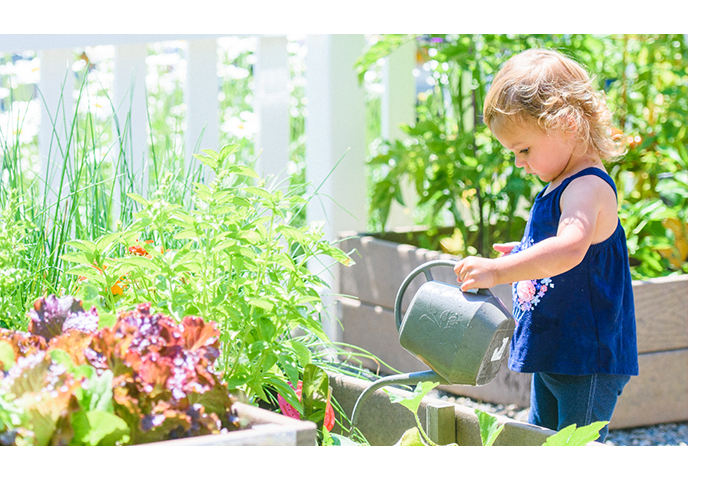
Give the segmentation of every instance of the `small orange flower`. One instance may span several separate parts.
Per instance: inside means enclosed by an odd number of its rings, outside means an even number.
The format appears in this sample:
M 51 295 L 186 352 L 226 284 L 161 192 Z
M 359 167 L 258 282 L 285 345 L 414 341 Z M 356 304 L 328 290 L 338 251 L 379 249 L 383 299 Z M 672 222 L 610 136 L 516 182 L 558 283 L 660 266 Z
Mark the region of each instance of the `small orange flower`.
M 111 287 L 111 291 L 114 296 L 119 296 L 123 294 L 125 289 L 128 287 L 127 278 L 123 276 Z M 103 265 L 103 270 L 94 265 L 93 267 L 102 274 L 105 269 L 107 269 L 107 265 Z M 81 282 L 86 280 L 87 278 L 83 276 L 79 276 L 77 282 Z
M 148 258 L 151 258 L 148 253 L 143 246 L 137 245 L 136 246 L 132 246 L 128 249 L 131 254 Z M 145 240 L 146 245 L 147 244 L 151 244 L 155 242 L 152 240 Z M 135 239 L 137 240 L 135 241 L 139 243 L 139 240 Z M 163 252 L 162 248 L 161 250 L 161 254 Z

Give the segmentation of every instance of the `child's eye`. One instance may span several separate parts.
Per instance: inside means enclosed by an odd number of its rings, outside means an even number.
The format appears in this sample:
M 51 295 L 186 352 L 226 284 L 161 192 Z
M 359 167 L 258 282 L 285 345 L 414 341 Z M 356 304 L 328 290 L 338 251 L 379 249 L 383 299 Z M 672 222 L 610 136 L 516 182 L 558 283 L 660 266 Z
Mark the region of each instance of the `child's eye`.
M 520 151 L 518 152 L 521 154 L 526 154 L 529 150 L 529 148 L 526 148 Z

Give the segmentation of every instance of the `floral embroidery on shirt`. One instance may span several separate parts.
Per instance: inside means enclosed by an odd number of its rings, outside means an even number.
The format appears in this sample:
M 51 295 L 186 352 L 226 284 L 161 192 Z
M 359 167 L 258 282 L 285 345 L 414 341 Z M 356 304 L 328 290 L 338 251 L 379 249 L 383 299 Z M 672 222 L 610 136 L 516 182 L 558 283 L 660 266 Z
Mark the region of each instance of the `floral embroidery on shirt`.
M 515 306 L 524 312 L 534 309 L 539 303 L 541 299 L 545 295 L 549 288 L 555 288 L 551 278 L 544 278 L 540 280 L 527 280 L 518 282 L 514 284 L 514 294 Z
M 521 312 L 527 312 L 533 310 L 540 302 L 547 292 L 549 288 L 554 288 L 554 283 L 550 277 L 541 279 L 520 281 L 513 284 L 513 293 L 515 318 L 519 317 Z M 524 238 L 518 246 L 513 249 L 513 253 L 523 250 L 533 245 L 533 240 Z

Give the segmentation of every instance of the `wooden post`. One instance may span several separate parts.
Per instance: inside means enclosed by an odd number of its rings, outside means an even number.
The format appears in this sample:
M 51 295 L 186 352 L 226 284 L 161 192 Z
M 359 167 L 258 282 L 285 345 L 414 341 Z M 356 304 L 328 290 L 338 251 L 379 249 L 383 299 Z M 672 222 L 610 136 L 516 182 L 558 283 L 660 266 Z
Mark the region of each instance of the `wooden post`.
M 276 177 L 276 183 L 287 177 L 287 167 L 289 160 L 289 141 L 290 137 L 289 108 L 290 103 L 287 40 L 286 36 L 262 36 L 258 37 L 257 58 L 253 74 L 255 79 L 254 108 L 258 120 L 259 128 L 255 139 L 256 155 L 259 155 L 257 170 L 262 177 L 272 175 Z
M 307 212 L 307 224 L 324 223 L 324 237 L 331 241 L 335 240 L 340 232 L 350 230 L 363 231 L 366 227 L 366 193 L 365 96 L 354 69 L 354 63 L 361 54 L 365 44 L 364 35 L 308 35 L 306 85 L 308 115 L 306 121 L 306 173 L 310 194 L 317 193 L 309 202 Z M 331 288 L 325 295 L 337 293 L 337 264 L 326 270 L 323 262 L 312 263 L 311 270 L 324 278 Z M 332 340 L 341 340 L 341 332 L 332 310 L 324 324 L 325 331 Z M 334 300 L 325 299 L 326 306 L 333 306 Z M 327 265 L 335 264 L 334 260 L 328 260 Z
M 381 100 L 381 133 L 383 138 L 391 141 L 407 139 L 407 134 L 399 128 L 401 124 L 414 125 L 416 117 L 416 86 L 413 71 L 416 65 L 417 50 L 414 42 L 410 41 L 399 48 L 386 58 L 382 70 L 382 79 L 384 88 Z M 412 183 L 406 175 L 401 180 L 401 192 L 406 205 L 402 206 L 395 201 L 392 202 L 385 228 L 389 230 L 399 227 L 406 227 L 414 224 L 413 213 L 417 197 Z
M 119 143 L 113 147 L 118 165 L 117 173 L 121 174 L 127 169 L 126 177 L 132 184 L 129 188 L 143 196 L 148 196 L 149 172 L 149 163 L 147 163 L 147 137 L 148 126 L 146 102 L 146 66 L 147 44 L 118 45 L 115 48 L 115 78 L 113 90 L 113 103 L 117 114 L 118 130 L 120 134 Z M 116 181 L 113 196 L 113 212 L 117 220 L 120 198 L 119 181 Z
M 187 129 L 185 135 L 185 169 L 187 170 L 194 159 L 193 154 L 198 153 L 205 149 L 219 150 L 219 105 L 218 94 L 219 84 L 217 68 L 218 57 L 217 52 L 217 41 L 214 37 L 209 39 L 191 40 L 187 41 L 187 77 L 185 95 L 185 100 L 187 107 Z M 211 174 L 208 169 L 204 171 L 206 182 L 210 181 Z
M 39 89 L 41 96 L 41 118 L 38 136 L 38 151 L 41 160 L 39 178 L 44 180 L 48 189 L 48 194 L 45 198 L 50 206 L 67 194 L 67 188 L 61 185 L 62 170 L 65 163 L 70 168 L 73 164 L 71 143 L 72 135 L 72 124 L 74 113 L 74 104 L 73 95 L 75 79 L 71 68 L 74 57 L 74 49 L 51 49 L 40 51 L 40 78 Z M 65 184 L 71 173 L 66 173 Z
M 455 406 L 449 403 L 437 403 L 433 404 L 428 404 L 426 408 L 426 425 L 428 438 L 439 445 L 448 445 L 456 442 L 456 429 Z

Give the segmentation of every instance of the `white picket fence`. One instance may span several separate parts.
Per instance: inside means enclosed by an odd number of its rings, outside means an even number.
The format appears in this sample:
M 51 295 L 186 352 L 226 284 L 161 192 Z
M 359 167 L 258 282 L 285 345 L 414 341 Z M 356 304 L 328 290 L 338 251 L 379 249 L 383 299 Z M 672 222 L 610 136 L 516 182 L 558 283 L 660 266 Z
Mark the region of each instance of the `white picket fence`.
M 306 79 L 307 115 L 305 124 L 306 154 L 306 175 L 313 191 L 324 182 L 308 207 L 307 222 L 324 222 L 327 239 L 333 240 L 342 231 L 365 231 L 367 222 L 365 108 L 366 93 L 358 81 L 354 65 L 367 43 L 366 36 L 357 34 L 338 35 L 315 34 L 306 36 Z M 217 35 L 103 34 L 33 34 L 29 35 L 0 35 L 0 53 L 35 51 L 40 60 L 39 88 L 46 106 L 59 106 L 62 98 L 66 112 L 72 112 L 72 82 L 64 82 L 77 48 L 101 45 L 113 45 L 115 50 L 113 96 L 119 120 L 128 120 L 133 139 L 132 146 L 135 173 L 147 158 L 147 123 L 144 86 L 148 42 L 186 40 L 187 79 L 184 91 L 186 110 L 185 147 L 194 146 L 202 133 L 202 148 L 219 149 L 219 128 Z M 258 35 L 255 53 L 253 107 L 258 123 L 254 152 L 260 153 L 258 170 L 264 175 L 284 173 L 289 157 L 289 113 L 290 105 L 287 37 L 282 35 Z M 414 46 L 408 45 L 387 59 L 383 68 L 382 127 L 384 137 L 395 138 L 401 135 L 397 125 L 414 121 L 416 92 L 412 70 L 416 66 Z M 59 161 L 47 150 L 59 119 L 51 120 L 49 109 L 42 108 L 38 140 L 42 169 Z M 388 226 L 409 224 L 409 217 L 395 212 Z M 332 286 L 337 278 L 331 270 L 324 275 Z

